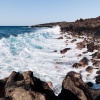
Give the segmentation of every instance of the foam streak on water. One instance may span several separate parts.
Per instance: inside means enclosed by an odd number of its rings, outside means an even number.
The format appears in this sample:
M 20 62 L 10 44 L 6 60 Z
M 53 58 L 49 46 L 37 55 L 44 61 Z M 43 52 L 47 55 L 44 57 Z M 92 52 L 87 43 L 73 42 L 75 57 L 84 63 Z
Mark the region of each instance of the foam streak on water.
M 44 81 L 51 81 L 53 84 L 53 89 L 58 93 L 60 92 L 62 81 L 65 76 L 67 73 L 68 72 L 74 70 L 72 71 L 80 72 L 81 70 L 83 77 L 84 81 L 93 81 L 94 77 L 93 78 L 94 74 L 89 78 L 88 79 L 85 77 L 87 73 L 84 68 L 82 69 L 76 69 L 72 68 L 72 65 L 76 62 L 83 58 L 82 57 L 86 56 L 89 58 L 91 58 L 89 55 L 91 54 L 83 55 L 83 56 L 79 58 L 77 58 L 77 54 L 86 51 L 86 49 L 80 50 L 75 50 L 76 43 L 82 41 L 82 39 L 76 39 L 78 40 L 74 43 L 70 43 L 71 39 L 68 40 L 69 46 L 68 44 L 67 47 L 72 48 L 64 55 L 60 54 L 60 50 L 64 49 L 66 46 L 66 44 L 63 42 L 66 40 L 65 38 L 61 40 L 55 39 L 58 38 L 60 35 L 60 28 L 59 26 L 55 26 L 57 27 L 49 28 L 39 29 L 33 32 L 29 33 L 20 34 L 16 37 L 11 35 L 9 38 L 4 38 L 0 39 L 0 78 L 3 78 L 9 76 L 9 74 L 13 71 L 17 71 L 21 72 L 29 70 L 33 71 L 34 75 Z M 56 63 L 58 62 L 62 62 L 64 63 L 58 64 Z M 56 50 L 59 52 L 54 52 L 52 51 Z M 64 57 L 62 59 L 62 56 L 66 56 Z

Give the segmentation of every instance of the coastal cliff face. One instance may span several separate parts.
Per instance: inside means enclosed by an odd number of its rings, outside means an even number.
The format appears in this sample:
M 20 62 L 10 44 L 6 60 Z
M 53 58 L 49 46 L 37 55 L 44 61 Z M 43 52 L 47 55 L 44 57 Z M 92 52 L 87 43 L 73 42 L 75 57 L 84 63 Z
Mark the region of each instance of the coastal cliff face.
M 94 33 L 96 37 L 96 33 L 100 38 L 100 16 L 96 18 L 84 19 L 80 18 L 82 19 L 77 20 L 74 22 L 63 22 L 49 23 L 42 24 L 30 26 L 33 27 L 52 27 L 58 25 L 61 27 L 62 32 L 66 32 L 70 31 L 78 34 L 90 34 L 94 35 Z

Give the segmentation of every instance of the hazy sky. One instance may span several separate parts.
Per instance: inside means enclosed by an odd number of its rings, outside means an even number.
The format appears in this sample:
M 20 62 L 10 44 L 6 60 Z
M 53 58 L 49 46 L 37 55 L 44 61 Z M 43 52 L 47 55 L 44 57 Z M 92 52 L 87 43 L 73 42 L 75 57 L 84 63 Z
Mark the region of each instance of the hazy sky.
M 32 25 L 42 23 L 50 22 L 65 21 L 75 21 L 76 19 L 83 18 L 88 18 L 100 16 L 100 0 L 0 0 L 0 25 Z

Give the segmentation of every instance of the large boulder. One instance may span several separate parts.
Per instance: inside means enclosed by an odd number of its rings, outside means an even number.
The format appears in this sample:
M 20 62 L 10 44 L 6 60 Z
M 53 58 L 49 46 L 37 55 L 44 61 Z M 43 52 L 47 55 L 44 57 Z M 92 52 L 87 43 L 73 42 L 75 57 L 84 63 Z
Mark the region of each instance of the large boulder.
M 37 78 L 32 75 L 34 74 L 30 71 L 25 71 L 27 72 L 24 72 L 21 74 L 17 72 L 12 72 L 10 76 L 8 77 L 5 87 L 5 97 L 6 97 L 13 98 L 9 100 L 56 100 L 57 97 L 56 97 L 54 93 L 46 82 L 44 82 Z
M 79 64 L 82 66 L 84 66 L 88 65 L 88 61 L 90 61 L 85 57 L 83 57 L 79 62 Z
M 80 74 L 72 71 L 68 73 L 63 81 L 62 86 L 62 90 L 60 94 L 59 93 L 59 97 L 60 99 L 58 100 L 100 100 L 96 98 L 100 98 L 100 90 L 93 90 L 92 88 L 88 87 L 88 85 L 83 82 Z

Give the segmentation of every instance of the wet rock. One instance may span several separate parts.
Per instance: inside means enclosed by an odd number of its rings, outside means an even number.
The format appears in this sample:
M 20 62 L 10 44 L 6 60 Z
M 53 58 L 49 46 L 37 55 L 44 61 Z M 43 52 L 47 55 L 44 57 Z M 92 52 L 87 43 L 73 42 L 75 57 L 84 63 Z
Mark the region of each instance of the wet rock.
M 75 65 L 74 63 L 72 67 L 74 68 L 78 68 L 82 65 L 78 63 L 75 63 Z
M 79 61 L 79 64 L 81 64 L 81 66 L 85 66 L 88 65 L 88 61 L 90 61 L 85 57 Z
M 55 50 L 52 52 L 57 52 L 57 50 Z
M 100 70 L 96 72 L 96 74 L 100 74 Z
M 59 100 L 97 100 L 98 97 L 99 99 L 100 94 L 100 90 L 94 90 L 84 83 L 81 78 L 81 75 L 78 73 L 72 71 L 68 73 L 63 81 L 62 86 L 62 90 L 58 97 L 59 97 Z
M 5 95 L 5 82 L 1 80 L 0 81 L 0 98 L 4 97 Z
M 82 55 L 83 54 L 78 54 L 77 57 L 81 57 Z
M 74 39 L 70 42 L 73 43 L 78 40 Z
M 100 59 L 100 52 L 94 52 L 96 53 L 92 54 L 92 58 L 95 59 Z
M 76 44 L 78 46 L 76 48 L 81 50 L 81 49 L 85 48 L 85 44 L 82 42 L 80 42 Z
M 97 79 L 95 80 L 97 84 L 100 84 L 100 75 L 99 75 L 95 77 Z
M 87 72 L 92 73 L 94 68 L 92 66 L 88 66 L 86 69 Z
M 84 52 L 82 53 L 84 54 L 89 53 L 86 51 Z
M 33 76 L 33 72 L 29 71 L 24 72 L 21 74 L 17 72 L 14 72 L 14 70 L 8 78 L 5 86 L 5 97 L 9 97 L 13 98 L 10 100 L 56 100 L 57 97 L 55 95 L 51 89 L 49 85 L 50 84 L 48 84 L 45 82 L 44 82 L 37 78 Z
M 57 38 L 58 39 L 63 39 L 62 35 L 61 37 Z
M 66 48 L 60 51 L 61 54 L 65 54 L 69 49 L 70 51 L 70 48 Z
M 92 42 L 88 44 L 87 45 L 87 49 L 89 52 L 93 52 L 95 47 L 94 48 L 94 43 Z
M 95 60 L 93 64 L 95 67 L 99 67 L 100 69 L 100 61 Z

